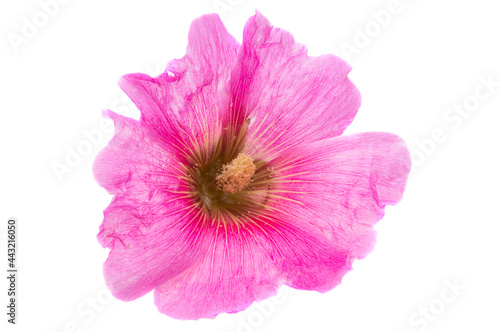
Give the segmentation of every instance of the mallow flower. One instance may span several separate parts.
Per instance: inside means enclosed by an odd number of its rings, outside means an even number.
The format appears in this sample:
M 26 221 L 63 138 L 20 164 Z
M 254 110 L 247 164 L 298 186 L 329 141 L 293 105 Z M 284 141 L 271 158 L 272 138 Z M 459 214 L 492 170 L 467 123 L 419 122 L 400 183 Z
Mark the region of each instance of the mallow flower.
M 273 296 L 282 284 L 297 289 L 327 292 L 339 284 L 355 260 L 363 258 L 373 249 L 376 233 L 373 227 L 383 216 L 385 205 L 395 205 L 402 197 L 410 167 L 410 156 L 404 141 L 394 134 L 374 132 L 340 136 L 354 117 L 360 105 L 360 94 L 348 77 L 350 65 L 334 55 L 308 56 L 306 48 L 295 41 L 289 32 L 274 27 L 258 12 L 246 22 L 241 45 L 227 32 L 218 15 L 205 15 L 192 22 L 185 57 L 169 62 L 164 73 L 155 78 L 142 74 L 124 75 L 118 84 L 141 111 L 140 122 L 105 110 L 115 125 L 115 135 L 96 158 L 93 169 L 97 182 L 114 196 L 106 210 L 98 237 L 101 246 L 111 248 L 103 269 L 106 283 L 115 298 L 125 301 L 135 300 L 153 290 L 158 311 L 178 319 L 212 318 L 221 313 L 234 313 L 244 309 L 254 302 Z

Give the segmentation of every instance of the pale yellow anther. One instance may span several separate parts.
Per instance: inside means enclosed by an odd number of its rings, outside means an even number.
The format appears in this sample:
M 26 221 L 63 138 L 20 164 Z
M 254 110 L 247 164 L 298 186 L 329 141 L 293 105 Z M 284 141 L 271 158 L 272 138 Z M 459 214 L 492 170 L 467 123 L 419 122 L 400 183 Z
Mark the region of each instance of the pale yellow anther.
M 222 166 L 221 172 L 216 177 L 216 182 L 218 189 L 224 192 L 232 194 L 239 192 L 251 183 L 254 174 L 256 169 L 252 159 L 248 154 L 241 153 L 229 163 Z

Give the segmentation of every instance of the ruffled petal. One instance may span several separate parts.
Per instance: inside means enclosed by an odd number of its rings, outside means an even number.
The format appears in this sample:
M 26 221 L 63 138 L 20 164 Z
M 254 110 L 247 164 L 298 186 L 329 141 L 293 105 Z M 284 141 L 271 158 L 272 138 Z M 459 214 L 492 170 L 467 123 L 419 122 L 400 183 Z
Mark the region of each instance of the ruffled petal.
M 278 287 L 288 280 L 306 289 L 315 289 L 318 284 L 323 288 L 326 283 L 330 288 L 339 283 L 342 276 L 350 269 L 349 252 L 333 243 L 328 243 L 320 233 L 310 228 L 306 231 L 302 226 L 288 224 L 272 216 L 263 213 L 244 222 L 244 227 L 229 223 L 215 228 L 209 236 L 214 239 L 201 264 L 168 281 L 155 290 L 155 302 L 159 311 L 177 319 L 188 319 L 211 318 L 222 312 L 236 312 L 247 308 L 252 302 L 262 300 L 276 294 Z
M 393 205 L 401 200 L 411 165 L 410 155 L 405 143 L 398 136 L 387 133 L 363 133 L 349 136 L 337 137 L 295 147 L 269 163 L 269 167 L 274 170 L 274 180 L 276 184 L 271 191 L 274 198 L 269 204 L 276 214 L 298 219 L 322 231 L 327 238 L 349 251 L 351 259 L 363 258 L 372 250 L 375 240 L 375 232 L 372 226 L 383 217 L 385 205 Z
M 111 249 L 109 256 L 104 265 L 104 275 L 108 286 L 115 297 L 122 300 L 132 300 L 145 294 L 161 284 L 186 270 L 199 260 L 208 243 L 205 237 L 200 236 L 202 220 L 199 210 L 185 193 L 187 186 L 181 165 L 161 149 L 157 140 L 135 120 L 123 117 L 108 111 L 109 116 L 115 121 L 115 136 L 96 158 L 93 169 L 97 182 L 115 196 L 108 208 L 104 212 L 104 219 L 97 238 L 102 245 Z
M 211 318 L 222 312 L 234 312 L 242 310 L 249 306 L 253 301 L 263 299 L 276 294 L 280 279 L 272 262 L 261 247 L 261 240 L 253 227 L 238 230 L 235 225 L 229 225 L 214 228 L 207 236 L 213 239 L 201 263 L 173 279 L 169 280 L 154 291 L 155 302 L 160 312 L 177 319 L 188 319 Z
M 165 148 L 170 149 L 177 153 L 179 157 L 185 157 L 186 151 L 200 150 L 215 142 L 220 135 L 223 104 L 227 105 L 227 98 L 224 93 L 224 88 L 229 80 L 231 66 L 235 61 L 239 44 L 227 31 L 217 14 L 203 16 L 193 21 L 189 33 L 189 41 L 185 56 L 181 59 L 172 61 L 168 64 L 166 72 L 156 78 L 152 78 L 144 74 L 131 74 L 123 76 L 119 81 L 119 85 L 138 107 L 141 112 L 141 123 L 157 134 L 159 138 L 165 143 Z
M 306 46 L 296 43 L 289 32 L 273 27 L 263 15 L 257 12 L 255 16 L 249 19 L 244 29 L 243 42 L 238 54 L 237 62 L 233 70 L 230 84 L 232 97 L 227 122 L 240 124 L 249 120 L 246 149 L 250 154 L 261 159 L 268 159 L 279 154 L 282 149 L 302 143 L 307 143 L 340 135 L 353 120 L 360 105 L 360 93 L 347 76 L 351 68 L 346 62 L 333 55 L 325 55 L 317 57 L 308 57 Z

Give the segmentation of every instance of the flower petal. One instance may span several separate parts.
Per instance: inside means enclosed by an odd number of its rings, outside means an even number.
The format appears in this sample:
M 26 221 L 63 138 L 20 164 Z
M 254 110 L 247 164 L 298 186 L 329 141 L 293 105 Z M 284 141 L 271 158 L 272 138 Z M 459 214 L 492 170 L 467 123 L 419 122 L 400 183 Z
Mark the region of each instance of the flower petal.
M 277 184 L 271 191 L 275 198 L 269 203 L 278 216 L 285 213 L 292 218 L 300 219 L 323 231 L 328 238 L 349 251 L 352 259 L 363 258 L 373 249 L 375 234 L 372 226 L 383 217 L 385 205 L 393 205 L 401 200 L 411 165 L 410 156 L 405 143 L 396 135 L 385 133 L 364 133 L 349 136 L 337 137 L 295 147 L 269 163 L 269 167 L 275 171 L 274 179 Z
M 275 294 L 280 280 L 272 263 L 261 248 L 260 240 L 251 228 L 238 230 L 232 224 L 225 227 L 215 227 L 206 236 L 212 238 L 212 242 L 200 264 L 163 284 L 154 291 L 155 302 L 160 312 L 178 319 L 188 319 L 211 318 L 222 312 L 236 312 L 244 309 L 257 299 L 263 299 Z
M 160 151 L 159 143 L 133 119 L 126 118 L 108 111 L 109 116 L 115 121 L 115 136 L 96 158 L 93 169 L 97 182 L 115 196 L 111 203 L 104 213 L 104 219 L 97 238 L 102 245 L 111 249 L 109 256 L 104 265 L 104 273 L 107 284 L 114 296 L 122 300 L 132 300 L 145 294 L 164 282 L 186 270 L 200 258 L 208 243 L 199 233 L 202 218 L 199 210 L 185 193 L 187 185 L 180 165 L 164 152 Z
M 351 67 L 337 56 L 325 55 L 317 57 L 308 57 L 306 46 L 296 43 L 289 32 L 272 27 L 268 20 L 258 12 L 247 23 L 244 30 L 243 41 L 230 81 L 232 97 L 228 122 L 237 123 L 250 119 L 246 148 L 249 153 L 261 159 L 267 159 L 278 154 L 283 149 L 301 143 L 307 143 L 340 135 L 351 122 L 356 114 L 360 104 L 360 93 L 347 77 Z
M 267 165 L 274 171 L 273 179 L 276 183 L 269 188 L 267 208 L 240 221 L 244 227 L 229 223 L 223 228 L 217 227 L 205 236 L 214 239 L 200 265 L 195 266 L 160 286 L 155 292 L 155 302 L 160 311 L 175 318 L 190 319 L 213 317 L 222 312 L 234 312 L 245 309 L 253 302 L 272 296 L 280 285 L 285 284 L 295 288 L 326 292 L 339 284 L 355 259 L 363 258 L 372 250 L 375 239 L 375 232 L 372 227 L 383 215 L 385 205 L 394 204 L 401 199 L 410 165 L 409 154 L 403 141 L 394 135 L 382 133 L 369 133 L 343 137 L 337 137 L 291 148 Z
M 211 318 L 222 312 L 235 312 L 245 309 L 254 301 L 259 301 L 276 294 L 278 287 L 286 280 L 292 280 L 304 288 L 315 289 L 318 284 L 322 286 L 327 284 L 331 287 L 340 282 L 342 275 L 350 269 L 348 258 L 349 252 L 332 243 L 326 243 L 324 236 L 311 229 L 306 233 L 299 227 L 285 224 L 271 216 L 260 215 L 252 221 L 246 221 L 244 227 L 239 227 L 233 224 L 218 227 L 206 235 L 214 239 L 201 264 L 168 281 L 155 290 L 155 302 L 159 311 L 177 319 Z
M 142 114 L 141 123 L 157 133 L 159 138 L 165 142 L 165 147 L 173 150 L 183 157 L 186 150 L 190 150 L 203 148 L 208 141 L 213 142 L 217 139 L 221 129 L 220 121 L 223 104 L 227 103 L 223 90 L 229 79 L 230 69 L 236 58 L 236 54 L 239 44 L 227 31 L 217 14 L 203 15 L 193 22 L 190 29 L 188 46 L 184 57 L 169 63 L 165 72 L 155 79 L 143 74 L 131 74 L 123 76 L 119 82 L 120 86 L 138 107 Z

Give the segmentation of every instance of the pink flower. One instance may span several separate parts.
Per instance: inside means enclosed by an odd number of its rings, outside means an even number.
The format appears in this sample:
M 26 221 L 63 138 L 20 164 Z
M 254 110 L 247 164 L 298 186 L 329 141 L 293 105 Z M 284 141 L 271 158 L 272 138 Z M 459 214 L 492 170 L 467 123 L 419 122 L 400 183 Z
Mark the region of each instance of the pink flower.
M 326 292 L 338 285 L 354 260 L 364 258 L 373 248 L 375 240 L 373 225 L 383 217 L 385 205 L 394 205 L 401 199 L 410 167 L 409 153 L 404 142 L 393 134 L 375 132 L 340 136 L 353 119 L 360 105 L 359 92 L 347 77 L 351 67 L 333 54 L 310 58 L 304 46 L 295 42 L 290 33 L 273 27 L 258 11 L 246 24 L 241 46 L 227 31 L 217 15 L 206 15 L 194 21 L 191 26 L 186 56 L 170 62 L 165 73 L 155 78 L 142 74 L 125 75 L 118 83 L 142 113 L 140 122 L 108 111 L 107 115 L 115 121 L 115 136 L 99 154 L 94 165 L 95 178 L 114 198 L 106 210 L 98 237 L 100 244 L 111 249 L 103 268 L 106 282 L 115 297 L 125 301 L 134 300 L 154 290 L 155 304 L 162 313 L 181 319 L 196 319 L 245 309 L 253 302 L 275 295 L 281 285 L 307 290 Z

